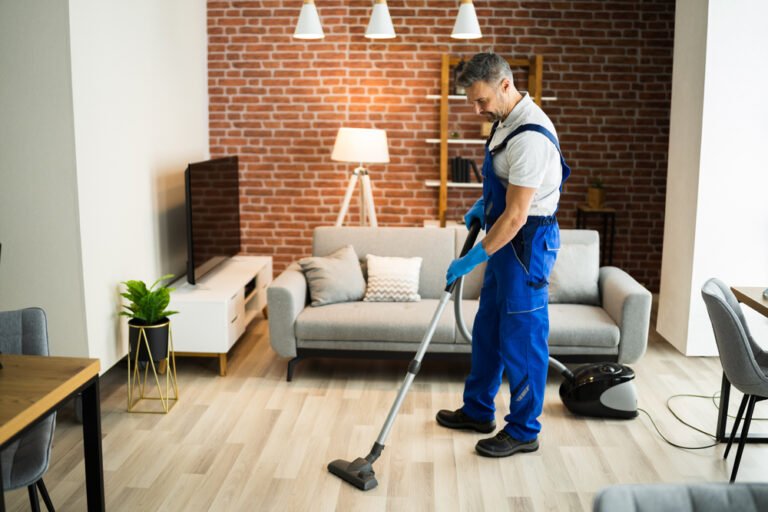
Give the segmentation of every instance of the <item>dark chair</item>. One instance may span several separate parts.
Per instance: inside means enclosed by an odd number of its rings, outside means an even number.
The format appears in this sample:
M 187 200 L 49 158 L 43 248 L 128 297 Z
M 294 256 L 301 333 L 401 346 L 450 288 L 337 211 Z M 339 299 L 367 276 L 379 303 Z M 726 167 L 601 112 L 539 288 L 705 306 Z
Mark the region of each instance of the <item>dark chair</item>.
M 9 490 L 24 487 L 28 488 L 32 510 L 36 512 L 40 511 L 37 489 L 39 489 L 48 510 L 53 512 L 54 508 L 42 478 L 49 465 L 55 422 L 55 413 L 52 413 L 0 452 L 0 465 L 3 488 Z M 48 342 L 46 316 L 41 308 L 28 308 L 24 310 L 0 312 L 0 352 L 9 354 L 48 355 Z
M 753 339 L 738 302 L 728 286 L 721 281 L 713 278 L 705 283 L 701 291 L 713 328 L 721 362 L 725 375 L 729 383 L 744 394 L 724 455 L 726 459 L 743 417 L 744 421 L 735 461 L 731 474 L 730 483 L 735 481 L 754 410 L 755 403 L 768 398 L 768 377 L 765 370 L 768 356 Z

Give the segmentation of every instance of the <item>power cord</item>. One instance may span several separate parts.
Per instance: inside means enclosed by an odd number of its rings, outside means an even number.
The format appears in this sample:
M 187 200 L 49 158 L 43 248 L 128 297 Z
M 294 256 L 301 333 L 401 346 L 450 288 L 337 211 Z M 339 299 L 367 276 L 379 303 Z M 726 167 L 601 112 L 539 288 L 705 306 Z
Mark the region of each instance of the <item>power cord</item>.
M 718 391 L 711 396 L 714 405 L 719 411 L 719 402 L 715 400 L 721 397 L 720 396 Z M 756 418 L 754 417 L 750 420 L 753 421 L 767 421 L 768 417 L 760 417 Z M 737 416 L 733 415 L 728 414 L 727 417 L 730 418 L 735 419 L 736 417 Z
M 682 397 L 695 398 L 700 398 L 712 400 L 713 404 L 719 412 L 721 406 L 717 400 L 719 397 L 719 392 L 716 392 L 712 395 L 682 394 L 671 395 L 666 402 L 666 407 L 675 418 L 681 423 L 687 427 L 715 440 L 716 436 L 697 427 L 683 420 L 674 410 L 671 406 L 671 401 L 676 398 Z M 647 416 L 654 428 L 661 438 L 671 446 L 681 449 L 694 450 L 710 448 L 721 444 L 716 441 L 714 443 L 700 446 L 685 446 L 677 444 L 668 439 L 660 430 L 649 412 L 639 407 L 638 411 L 643 413 Z M 759 421 L 768 420 L 767 416 L 762 418 L 752 418 L 752 421 Z M 736 416 L 728 414 L 727 417 L 732 418 Z
M 685 397 L 695 398 L 714 399 L 714 395 L 677 394 L 669 397 L 666 402 L 666 406 L 670 413 L 681 423 L 687 427 L 700 433 L 708 437 L 716 440 L 716 436 L 697 427 L 685 421 L 675 412 L 670 403 L 674 398 Z M 644 409 L 638 407 L 638 411 L 643 413 L 647 416 L 654 428 L 661 438 L 671 446 L 681 449 L 694 450 L 710 448 L 721 444 L 716 441 L 710 444 L 699 446 L 686 446 L 680 445 L 671 441 L 661 432 L 650 413 Z M 719 408 L 718 404 L 715 404 L 716 408 Z
M 646 414 L 656 431 L 663 440 L 668 444 L 679 449 L 694 450 L 710 448 L 716 446 L 721 443 L 716 442 L 711 444 L 699 446 L 685 446 L 677 444 L 668 439 L 659 429 L 652 417 L 647 411 L 641 408 L 638 408 L 638 411 Z M 714 439 L 715 437 L 709 434 L 705 434 Z
M 720 443 L 716 442 L 710 444 L 698 446 L 686 446 L 675 443 L 666 437 L 660 430 L 650 413 L 644 409 L 638 407 L 638 411 L 644 413 L 648 418 L 656 431 L 663 440 L 671 446 L 681 449 L 694 450 L 710 448 L 718 445 Z M 690 397 L 711 399 L 712 398 L 708 395 L 677 394 L 669 397 L 666 402 L 666 407 L 675 418 L 684 425 L 713 439 L 717 437 L 692 425 L 681 418 L 672 408 L 670 404 L 672 399 L 680 397 Z

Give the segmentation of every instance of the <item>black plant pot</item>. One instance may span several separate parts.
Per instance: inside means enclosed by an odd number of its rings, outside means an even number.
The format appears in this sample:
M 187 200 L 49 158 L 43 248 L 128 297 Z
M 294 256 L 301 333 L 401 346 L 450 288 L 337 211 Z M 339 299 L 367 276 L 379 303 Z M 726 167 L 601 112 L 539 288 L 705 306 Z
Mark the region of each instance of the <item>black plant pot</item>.
M 167 358 L 168 350 L 170 323 L 167 317 L 163 317 L 158 323 L 152 325 L 148 325 L 144 322 L 136 319 L 132 319 L 128 322 L 129 328 L 129 342 L 130 352 L 129 356 L 132 362 L 136 360 L 136 352 L 138 349 L 138 362 L 148 362 L 150 359 L 144 339 L 145 335 L 149 346 L 152 360 L 156 362 Z

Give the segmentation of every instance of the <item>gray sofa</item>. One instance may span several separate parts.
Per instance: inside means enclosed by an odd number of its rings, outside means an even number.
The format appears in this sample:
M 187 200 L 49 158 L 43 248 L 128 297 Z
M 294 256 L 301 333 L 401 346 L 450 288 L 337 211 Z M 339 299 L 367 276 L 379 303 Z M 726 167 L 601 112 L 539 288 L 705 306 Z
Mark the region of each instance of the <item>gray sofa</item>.
M 598 492 L 593 503 L 593 512 L 717 512 L 726 511 L 755 512 L 768 510 L 768 483 L 740 483 L 730 484 L 724 483 L 658 484 L 625 484 L 608 487 Z
M 298 264 L 294 263 L 276 278 L 267 289 L 270 341 L 274 350 L 281 356 L 290 358 L 287 378 L 291 380 L 295 364 L 303 358 L 315 356 L 335 356 L 372 357 L 414 352 L 420 343 L 445 287 L 445 272 L 450 262 L 460 251 L 467 234 L 463 228 L 413 228 L 319 227 L 313 233 L 313 256 L 325 256 L 350 243 L 361 260 L 367 255 L 410 257 L 423 257 L 419 282 L 420 302 L 347 302 L 314 307 L 309 306 L 308 284 Z M 628 274 L 615 267 L 599 267 L 599 241 L 597 232 L 586 230 L 561 230 L 561 250 L 552 273 L 550 288 L 550 354 L 566 360 L 606 360 L 630 363 L 638 360 L 646 350 L 652 295 Z M 467 354 L 472 348 L 456 326 L 454 311 L 451 306 L 446 308 L 433 336 L 428 353 Z M 462 305 L 463 318 L 470 330 L 477 308 L 484 264 L 465 277 Z

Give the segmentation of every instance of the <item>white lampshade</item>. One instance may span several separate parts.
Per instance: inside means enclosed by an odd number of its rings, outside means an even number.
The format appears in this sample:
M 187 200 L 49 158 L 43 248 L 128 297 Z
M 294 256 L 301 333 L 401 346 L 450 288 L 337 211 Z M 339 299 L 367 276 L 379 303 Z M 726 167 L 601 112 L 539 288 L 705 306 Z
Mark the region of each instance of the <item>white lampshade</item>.
M 365 37 L 373 39 L 384 39 L 395 38 L 396 36 L 390 15 L 387 7 L 386 0 L 375 0 L 370 20 L 366 32 Z
M 474 39 L 481 38 L 482 35 L 472 0 L 461 0 L 459 11 L 453 30 L 451 37 L 457 39 Z
M 386 131 L 378 129 L 349 128 L 341 127 L 338 132 L 335 142 L 331 157 L 334 161 L 362 163 L 385 163 L 389 162 L 389 157 Z
M 316 7 L 313 0 L 305 0 L 300 13 L 299 18 L 293 37 L 299 39 L 322 39 L 324 34 Z

